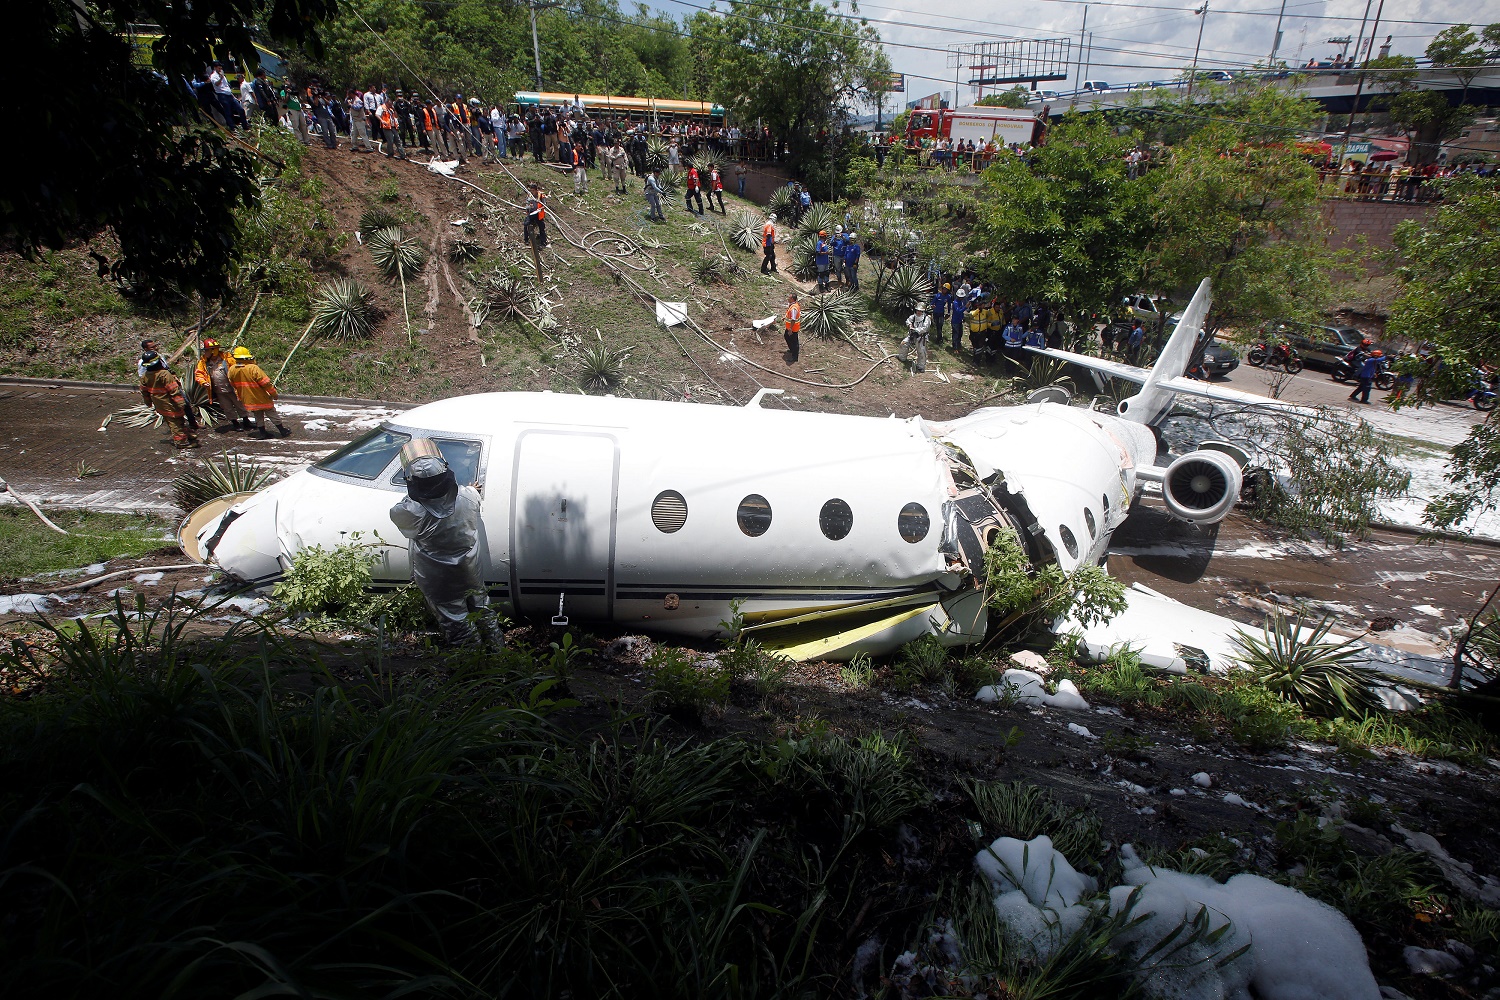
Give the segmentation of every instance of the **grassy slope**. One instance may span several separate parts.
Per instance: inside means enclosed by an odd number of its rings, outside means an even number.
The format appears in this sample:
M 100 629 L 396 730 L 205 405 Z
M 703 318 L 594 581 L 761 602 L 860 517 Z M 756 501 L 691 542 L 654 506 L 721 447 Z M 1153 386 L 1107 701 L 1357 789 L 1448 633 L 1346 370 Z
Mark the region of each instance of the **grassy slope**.
M 0 580 L 12 579 L 126 557 L 140 556 L 165 546 L 166 522 L 146 516 L 104 513 L 80 510 L 47 511 L 49 518 L 66 530 L 77 534 L 61 535 L 46 528 L 29 510 L 14 507 L 0 508 L 0 552 L 6 553 L 0 561 Z

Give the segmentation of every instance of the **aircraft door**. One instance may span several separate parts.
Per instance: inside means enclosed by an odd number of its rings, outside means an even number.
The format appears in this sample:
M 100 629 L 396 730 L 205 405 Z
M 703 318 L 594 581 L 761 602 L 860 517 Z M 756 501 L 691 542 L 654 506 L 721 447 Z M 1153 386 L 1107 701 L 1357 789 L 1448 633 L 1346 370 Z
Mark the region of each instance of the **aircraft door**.
M 517 612 L 535 617 L 556 615 L 561 594 L 564 616 L 608 620 L 612 615 L 619 456 L 618 442 L 611 436 L 585 432 L 530 430 L 518 437 L 511 497 L 511 588 Z

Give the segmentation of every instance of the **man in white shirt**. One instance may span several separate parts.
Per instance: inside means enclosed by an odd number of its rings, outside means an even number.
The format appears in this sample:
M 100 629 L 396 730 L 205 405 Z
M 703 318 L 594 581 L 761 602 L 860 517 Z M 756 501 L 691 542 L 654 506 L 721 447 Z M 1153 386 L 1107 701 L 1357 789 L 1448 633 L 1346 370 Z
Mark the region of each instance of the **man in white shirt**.
M 492 107 L 489 114 L 494 142 L 494 155 L 497 160 L 504 160 L 507 155 L 508 138 L 505 117 L 497 105 Z
M 248 121 L 232 91 L 222 63 L 214 62 L 211 67 L 209 79 L 214 91 L 215 97 L 227 127 L 231 129 L 248 127 Z

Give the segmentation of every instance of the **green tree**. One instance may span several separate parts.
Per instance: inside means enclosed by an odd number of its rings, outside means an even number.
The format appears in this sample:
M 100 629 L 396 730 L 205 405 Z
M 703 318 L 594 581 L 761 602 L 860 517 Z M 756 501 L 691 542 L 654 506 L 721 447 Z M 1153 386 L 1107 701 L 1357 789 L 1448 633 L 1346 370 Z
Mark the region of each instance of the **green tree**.
M 1147 263 L 1147 284 L 1185 295 L 1206 276 L 1214 283 L 1214 309 L 1211 328 L 1230 324 L 1242 328 L 1270 319 L 1312 319 L 1332 296 L 1330 269 L 1341 260 L 1324 246 L 1316 172 L 1286 139 L 1286 128 L 1312 127 L 1319 113 L 1313 103 L 1268 86 L 1209 110 L 1210 118 L 1169 151 L 1163 168 L 1154 172 L 1153 235 Z
M 1454 67 L 1453 72 L 1463 85 L 1460 104 L 1467 103 L 1467 90 L 1481 71 L 1477 67 L 1486 61 L 1487 54 L 1470 24 L 1456 24 L 1444 29 L 1435 35 L 1426 48 L 1425 53 L 1435 67 Z M 1485 28 L 1485 37 L 1490 39 L 1490 28 Z
M 773 7 L 747 0 L 730 0 L 724 9 L 696 14 L 689 22 L 695 45 L 699 47 L 707 73 L 710 95 L 746 121 L 764 120 L 778 137 L 787 138 L 793 163 L 803 169 L 822 156 L 825 138 L 836 130 L 855 103 L 870 94 L 891 71 L 874 28 L 837 16 L 813 0 L 786 0 Z
M 15 158 L 8 183 L 0 191 L 0 238 L 27 253 L 111 232 L 114 243 L 98 243 L 94 253 L 100 272 L 134 295 L 154 297 L 193 293 L 212 298 L 223 294 L 237 257 L 237 210 L 251 207 L 257 199 L 252 156 L 234 147 L 197 107 L 187 86 L 216 55 L 253 68 L 258 61 L 248 26 L 253 18 L 270 30 L 317 47 L 316 27 L 333 10 L 333 0 L 201 0 L 191 5 L 155 0 L 104 0 L 86 5 L 62 0 L 32 0 L 11 10 L 12 46 L 33 64 L 68 69 L 48 75 L 46 100 L 38 102 L 31 136 L 48 155 Z M 147 67 L 138 63 L 124 35 L 127 24 L 158 24 Z
M 1105 309 L 1138 284 L 1143 250 L 1150 237 L 1151 215 L 1148 181 L 1128 179 L 1125 157 L 1138 141 L 1136 133 L 1121 135 L 1098 114 L 1069 114 L 1053 129 L 1046 144 L 1031 151 L 1029 157 L 1001 156 L 984 172 L 976 237 L 987 253 L 979 267 L 987 281 L 1004 290 L 1008 297 L 1030 297 L 1068 305 L 1081 312 Z
M 1475 109 L 1468 105 L 1452 106 L 1444 92 L 1430 90 L 1408 90 L 1390 97 L 1387 109 L 1391 123 L 1404 131 L 1409 139 L 1409 162 L 1419 165 L 1435 162 L 1443 142 L 1459 134 L 1474 118 Z
M 1500 202 L 1494 182 L 1475 179 L 1451 184 L 1441 208 L 1423 224 L 1411 219 L 1402 223 L 1394 233 L 1396 275 L 1401 287 L 1392 307 L 1388 329 L 1392 335 L 1430 344 L 1449 371 L 1468 372 L 1481 363 L 1500 360 L 1500 246 Z M 1500 430 L 1492 416 L 1452 450 L 1452 462 L 1446 477 L 1452 489 L 1429 503 L 1424 516 L 1429 523 L 1441 529 L 1458 528 L 1472 516 L 1500 508 Z M 1405 398 L 1418 405 L 1441 397 L 1442 387 L 1430 381 Z
M 1018 109 L 1026 107 L 1030 92 L 1024 87 L 1017 85 L 1009 90 L 988 95 L 978 101 L 976 106 L 988 106 Z

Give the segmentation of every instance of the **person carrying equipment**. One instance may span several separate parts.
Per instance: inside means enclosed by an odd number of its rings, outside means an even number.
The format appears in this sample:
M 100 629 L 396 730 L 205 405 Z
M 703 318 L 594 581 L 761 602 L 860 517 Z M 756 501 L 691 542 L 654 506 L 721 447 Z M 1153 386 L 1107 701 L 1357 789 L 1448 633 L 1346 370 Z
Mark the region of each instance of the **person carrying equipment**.
M 249 416 L 240 404 L 238 396 L 229 378 L 229 362 L 216 339 L 208 338 L 203 341 L 203 350 L 194 372 L 194 379 L 196 383 L 205 387 L 210 403 L 224 415 L 228 422 L 213 428 L 216 433 L 226 433 L 231 430 L 250 430 L 252 425 Z
M 770 214 L 763 227 L 762 236 L 763 259 L 760 269 L 762 273 L 774 273 L 777 269 L 775 250 L 775 242 L 776 238 L 775 227 L 776 218 L 775 214 Z
M 228 374 L 231 383 L 243 409 L 253 417 L 261 439 L 270 439 L 278 436 L 269 432 L 266 427 L 267 419 L 274 423 L 281 437 L 290 437 L 292 432 L 280 420 L 273 403 L 278 391 L 263 370 L 255 363 L 253 354 L 246 348 L 242 346 L 233 349 Z
M 931 320 L 928 315 L 926 303 L 920 301 L 915 305 L 915 310 L 906 321 L 907 336 L 902 341 L 899 360 L 904 363 L 908 361 L 911 350 L 915 346 L 916 354 L 915 372 L 925 372 L 928 347 L 928 338 L 931 327 Z
M 181 449 L 198 447 L 199 443 L 192 429 L 188 427 L 186 420 L 187 403 L 179 381 L 169 370 L 164 359 L 154 350 L 148 350 L 141 356 L 141 369 L 140 389 L 144 404 L 154 410 L 167 425 L 172 435 L 172 446 Z
M 789 303 L 784 316 L 784 336 L 789 352 L 789 363 L 796 363 L 799 357 L 800 349 L 799 339 L 801 310 L 798 294 L 794 291 L 789 297 Z
M 409 551 L 413 581 L 448 645 L 471 644 L 478 638 L 496 650 L 504 645 L 497 623 L 492 615 L 480 565 L 481 496 L 472 485 L 459 486 L 451 469 L 432 439 L 412 439 L 402 449 L 400 456 L 408 495 L 390 509 L 390 518 L 401 534 L 410 540 Z M 478 631 L 469 615 L 477 617 Z

